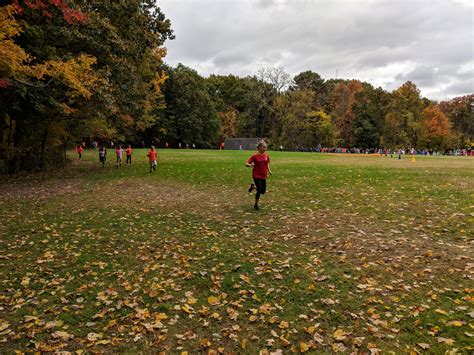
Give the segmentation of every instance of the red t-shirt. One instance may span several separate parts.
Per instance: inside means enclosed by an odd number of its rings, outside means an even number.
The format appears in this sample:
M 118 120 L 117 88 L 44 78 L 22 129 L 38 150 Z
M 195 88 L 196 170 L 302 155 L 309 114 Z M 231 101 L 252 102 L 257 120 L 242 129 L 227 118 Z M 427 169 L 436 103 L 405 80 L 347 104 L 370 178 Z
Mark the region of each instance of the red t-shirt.
M 268 172 L 269 168 L 270 158 L 267 153 L 262 154 L 256 153 L 249 158 L 248 161 L 249 164 L 254 163 L 255 165 L 253 168 L 252 172 L 252 176 L 253 178 L 266 179 L 267 177 Z
M 126 151 L 126 155 L 129 156 L 132 154 L 132 148 L 127 148 Z
M 156 150 L 149 150 L 148 154 L 149 160 L 150 161 L 155 161 L 157 156 L 157 154 Z
M 77 153 L 82 153 L 83 151 L 83 149 L 80 145 L 77 150 L 79 152 Z

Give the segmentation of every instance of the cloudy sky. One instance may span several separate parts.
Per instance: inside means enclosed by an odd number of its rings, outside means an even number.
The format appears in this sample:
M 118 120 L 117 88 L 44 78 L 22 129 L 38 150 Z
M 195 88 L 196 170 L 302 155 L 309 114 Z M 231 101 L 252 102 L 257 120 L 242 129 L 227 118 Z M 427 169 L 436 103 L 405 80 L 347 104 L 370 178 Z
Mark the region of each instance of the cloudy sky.
M 467 0 L 250 0 L 157 0 L 158 4 L 171 22 L 177 39 L 165 43 L 168 50 L 167 62 L 173 66 L 180 62 L 195 69 L 202 75 L 219 74 L 253 75 L 261 67 L 280 66 L 293 76 L 308 69 L 317 72 L 324 78 L 360 79 L 392 91 L 408 79 L 415 82 L 423 95 L 432 99 L 443 99 L 474 92 L 474 2 Z

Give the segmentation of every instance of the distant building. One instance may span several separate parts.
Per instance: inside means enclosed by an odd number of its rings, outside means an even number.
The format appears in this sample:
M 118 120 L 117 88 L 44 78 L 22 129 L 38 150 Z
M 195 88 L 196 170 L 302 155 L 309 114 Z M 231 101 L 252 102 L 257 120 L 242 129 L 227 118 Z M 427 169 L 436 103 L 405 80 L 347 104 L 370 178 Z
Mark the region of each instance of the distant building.
M 227 138 L 225 141 L 224 149 L 227 150 L 239 150 L 241 145 L 242 146 L 242 150 L 256 150 L 258 142 L 262 140 L 259 138 Z

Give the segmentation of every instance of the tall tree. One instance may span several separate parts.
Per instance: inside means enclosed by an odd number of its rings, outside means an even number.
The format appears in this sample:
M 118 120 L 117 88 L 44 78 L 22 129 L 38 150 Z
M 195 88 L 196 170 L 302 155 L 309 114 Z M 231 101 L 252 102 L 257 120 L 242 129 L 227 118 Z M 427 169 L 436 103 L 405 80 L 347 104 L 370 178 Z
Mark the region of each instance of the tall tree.
M 136 140 L 146 128 L 156 124 L 158 111 L 164 103 L 160 88 L 166 78 L 162 70 L 162 59 L 166 52 L 162 46 L 165 40 L 173 37 L 169 22 L 151 0 L 98 1 L 92 0 L 67 1 L 63 0 L 14 1 L 0 9 L 4 20 L 0 26 L 0 46 L 10 49 L 8 59 L 0 63 L 0 102 L 10 102 L 0 108 L 2 136 L 8 138 L 1 143 L 7 147 L 0 152 L 8 152 L 9 156 L 0 159 L 6 161 L 10 172 L 22 167 L 30 150 L 46 152 L 60 141 L 63 147 L 85 137 L 131 139 Z M 37 164 L 29 164 L 27 168 L 43 168 L 47 165 L 42 157 Z M 58 161 L 58 154 L 50 149 L 52 161 Z
M 265 68 L 260 68 L 257 72 L 256 76 L 259 80 L 270 83 L 279 94 L 285 91 L 290 88 L 293 83 L 291 76 L 281 67 L 267 67 Z
M 447 116 L 440 110 L 438 106 L 432 105 L 422 111 L 424 133 L 421 139 L 422 144 L 427 148 L 438 150 L 446 148 L 452 141 L 452 134 L 451 129 L 452 125 Z
M 86 16 L 71 8 L 63 2 L 17 2 L 0 7 L 0 48 L 5 49 L 5 54 L 0 62 L 0 80 L 3 84 L 0 93 L 0 113 L 3 123 L 0 127 L 2 137 L 0 155 L 6 171 L 13 172 L 19 169 L 43 169 L 49 163 L 62 161 L 62 151 L 68 136 L 68 126 L 81 102 L 90 99 L 98 82 L 92 67 L 97 60 L 93 57 L 80 53 L 65 56 L 54 52 L 54 47 L 49 43 L 48 33 L 59 26 L 66 27 L 82 26 L 85 22 Z M 34 151 L 37 159 L 30 159 Z
M 175 68 L 169 68 L 167 71 L 168 78 L 163 87 L 166 103 L 163 120 L 165 124 L 164 130 L 161 130 L 160 138 L 174 144 L 179 143 L 190 144 L 194 143 L 201 147 L 211 147 L 217 145 L 219 138 L 219 124 L 217 114 L 208 92 L 205 80 L 196 71 L 180 64 Z
M 293 149 L 297 147 L 308 146 L 308 137 L 312 137 L 312 133 L 307 134 L 308 126 L 308 114 L 316 109 L 314 105 L 314 100 L 315 96 L 314 92 L 307 90 L 298 90 L 296 91 L 291 91 L 279 96 L 275 102 L 275 116 L 281 128 L 279 135 L 279 144 L 282 144 L 286 147 Z M 278 135 L 277 131 L 274 135 Z
M 362 83 L 356 80 L 351 80 L 346 83 L 342 82 L 336 85 L 331 95 L 331 108 L 333 120 L 337 129 L 339 138 L 342 145 L 349 147 L 353 145 L 352 124 L 355 116 L 353 108 L 354 107 L 356 94 L 363 90 Z
M 305 71 L 295 76 L 293 80 L 295 84 L 291 86 L 291 90 L 307 90 L 311 91 L 315 93 L 315 105 L 322 108 L 326 105 L 328 97 L 328 88 L 323 78 L 319 74 L 312 71 Z
M 422 112 L 428 103 L 421 98 L 419 90 L 413 82 L 408 81 L 390 94 L 387 113 L 385 117 L 384 136 L 384 140 L 387 145 L 391 147 L 418 147 L 418 141 L 422 132 Z
M 440 109 L 448 116 L 453 125 L 452 130 L 460 137 L 462 145 L 466 146 L 474 143 L 474 94 L 461 97 L 457 97 L 450 100 L 444 101 L 439 104 Z
M 382 88 L 374 88 L 372 85 L 364 83 L 362 91 L 356 94 L 354 107 L 353 110 L 355 115 L 351 127 L 353 139 L 353 144 L 355 147 L 366 148 L 375 148 L 383 145 L 381 141 L 383 133 L 384 118 L 386 113 L 389 95 Z

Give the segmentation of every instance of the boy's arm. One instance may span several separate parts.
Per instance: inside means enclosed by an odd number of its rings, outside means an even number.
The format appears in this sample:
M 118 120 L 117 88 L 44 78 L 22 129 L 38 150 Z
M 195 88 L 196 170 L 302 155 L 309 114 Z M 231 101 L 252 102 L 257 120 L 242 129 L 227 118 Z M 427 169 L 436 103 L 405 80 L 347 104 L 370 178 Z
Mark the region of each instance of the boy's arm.
M 253 160 L 253 157 L 250 157 L 247 161 L 245 165 L 246 167 L 250 167 L 252 168 L 256 165 L 255 164 Z
M 272 172 L 270 168 L 270 162 L 268 165 L 268 171 L 269 175 L 272 175 Z

